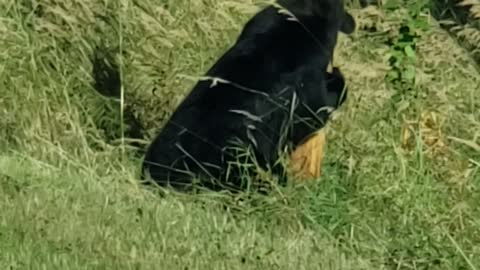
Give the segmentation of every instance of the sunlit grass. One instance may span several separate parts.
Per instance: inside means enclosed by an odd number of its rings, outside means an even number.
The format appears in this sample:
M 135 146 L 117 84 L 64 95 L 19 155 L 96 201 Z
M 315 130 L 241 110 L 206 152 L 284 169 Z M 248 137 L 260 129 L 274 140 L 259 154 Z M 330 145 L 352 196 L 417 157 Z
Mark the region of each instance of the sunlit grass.
M 120 142 L 107 143 L 105 139 L 120 134 L 119 103 L 102 97 L 92 89 L 90 56 L 95 45 L 102 45 L 122 54 L 121 67 L 124 78 L 124 103 L 132 107 L 152 137 L 195 82 L 188 78 L 200 76 L 234 40 L 243 24 L 258 8 L 249 1 L 202 0 L 126 1 L 75 0 L 59 4 L 52 0 L 37 1 L 44 7 L 33 12 L 32 1 L 9 1 L 0 4 L 0 269 L 7 269 L 283 269 L 475 269 L 480 267 L 480 198 L 479 193 L 480 77 L 470 58 L 432 20 L 432 29 L 423 35 L 418 45 L 417 85 L 420 95 L 402 107 L 403 111 L 394 111 L 390 97 L 393 91 L 385 84 L 384 77 L 389 67 L 385 41 L 388 29 L 396 27 L 399 18 L 375 9 L 351 10 L 360 26 L 375 24 L 379 32 L 374 34 L 359 30 L 351 37 L 341 36 L 335 62 L 344 72 L 350 89 L 349 98 L 328 128 L 327 152 L 321 182 L 282 189 L 270 196 L 254 195 L 236 200 L 220 194 L 191 196 L 174 194 L 161 198 L 137 185 L 139 162 L 127 147 L 125 153 Z

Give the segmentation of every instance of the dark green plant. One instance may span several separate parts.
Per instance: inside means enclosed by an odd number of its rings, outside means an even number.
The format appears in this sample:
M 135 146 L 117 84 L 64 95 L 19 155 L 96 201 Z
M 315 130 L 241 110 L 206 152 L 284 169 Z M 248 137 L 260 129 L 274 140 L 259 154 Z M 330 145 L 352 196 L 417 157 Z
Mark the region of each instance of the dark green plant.
M 415 80 L 416 74 L 415 67 L 417 58 L 416 51 L 416 46 L 417 40 L 421 38 L 422 34 L 429 28 L 427 17 L 421 14 L 427 9 L 428 1 L 423 0 L 419 1 L 399 0 L 388 0 L 384 6 L 388 12 L 392 12 L 400 8 L 406 8 L 408 12 L 406 16 L 401 21 L 398 27 L 398 32 L 390 36 L 388 43 L 390 47 L 390 55 L 389 62 L 391 69 L 387 74 L 386 78 L 387 82 L 395 91 L 393 102 L 396 104 L 405 98 L 417 96 L 415 85 Z

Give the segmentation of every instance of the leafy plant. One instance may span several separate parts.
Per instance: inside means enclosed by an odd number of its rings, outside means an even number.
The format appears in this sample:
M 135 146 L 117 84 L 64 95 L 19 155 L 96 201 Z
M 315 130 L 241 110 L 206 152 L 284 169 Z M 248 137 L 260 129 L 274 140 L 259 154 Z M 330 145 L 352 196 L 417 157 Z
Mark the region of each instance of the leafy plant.
M 395 91 L 393 102 L 396 104 L 403 99 L 412 95 L 416 98 L 415 85 L 415 67 L 417 58 L 416 55 L 416 43 L 424 31 L 428 30 L 429 26 L 425 16 L 422 16 L 422 12 L 426 9 L 428 2 L 424 0 L 420 1 L 396 0 L 388 0 L 384 6 L 387 11 L 392 12 L 402 7 L 406 7 L 408 11 L 406 15 L 399 24 L 398 32 L 390 36 L 387 44 L 390 46 L 390 52 L 389 62 L 391 69 L 387 74 L 386 80 Z

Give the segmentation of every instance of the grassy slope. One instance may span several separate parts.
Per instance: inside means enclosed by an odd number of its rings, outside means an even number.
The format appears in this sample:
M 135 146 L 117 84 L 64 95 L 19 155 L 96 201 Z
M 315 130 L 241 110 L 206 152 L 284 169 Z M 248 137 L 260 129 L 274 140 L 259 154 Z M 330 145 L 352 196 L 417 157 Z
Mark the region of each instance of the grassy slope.
M 27 1 L 3 1 L 0 5 L 0 219 L 0 269 L 159 269 L 241 269 L 245 268 L 316 269 L 477 269 L 480 265 L 480 216 L 479 209 L 480 151 L 474 141 L 480 132 L 479 75 L 460 49 L 432 22 L 432 30 L 423 36 L 418 47 L 419 59 L 417 74 L 420 98 L 414 100 L 400 112 L 393 111 L 389 97 L 392 93 L 382 79 L 388 68 L 383 36 L 371 36 L 359 31 L 352 39 L 342 36 L 335 62 L 343 68 L 351 88 L 349 100 L 329 129 L 328 153 L 322 182 L 301 187 L 288 188 L 269 198 L 254 197 L 241 204 L 217 195 L 207 195 L 199 197 L 169 196 L 162 200 L 135 185 L 138 161 L 124 154 L 122 147 L 102 143 L 103 134 L 94 124 L 101 122 L 114 129 L 119 120 L 103 119 L 103 105 L 108 103 L 97 96 L 90 87 L 88 54 L 93 43 L 102 39 L 111 46 L 122 45 L 127 102 L 135 99 L 141 119 L 151 128 L 160 125 L 193 82 L 181 75 L 196 76 L 202 73 L 234 38 L 242 24 L 254 10 L 249 1 L 187 0 L 163 1 L 164 9 L 152 1 L 94 1 L 76 0 L 62 6 L 47 5 L 41 18 L 30 15 Z M 381 13 L 353 10 L 360 24 L 376 23 L 381 30 L 396 26 L 396 17 Z M 116 34 L 115 29 L 93 18 L 99 14 L 122 21 L 121 34 Z M 405 127 L 410 127 L 414 136 L 404 140 L 401 136 Z M 434 116 L 428 121 L 420 117 L 425 111 Z M 157 88 L 158 97 L 150 95 L 153 87 Z

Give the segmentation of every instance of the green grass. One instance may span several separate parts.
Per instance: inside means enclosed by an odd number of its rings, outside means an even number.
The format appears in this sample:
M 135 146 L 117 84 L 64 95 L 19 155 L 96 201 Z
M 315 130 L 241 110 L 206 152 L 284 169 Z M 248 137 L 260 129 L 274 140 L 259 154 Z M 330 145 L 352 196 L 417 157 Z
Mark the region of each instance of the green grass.
M 480 76 L 471 60 L 432 20 L 431 29 L 419 40 L 416 89 L 419 97 L 409 99 L 400 106 L 391 102 L 392 91 L 383 79 L 389 68 L 385 31 L 396 28 L 399 15 L 373 9 L 365 10 L 351 9 L 360 26 L 375 24 L 379 33 L 373 34 L 360 30 L 351 38 L 341 35 L 335 63 L 343 69 L 349 84 L 349 98 L 328 128 L 328 148 L 321 181 L 282 189 L 269 196 L 252 196 L 239 201 L 220 194 L 188 195 L 171 194 L 161 198 L 137 185 L 139 161 L 121 142 L 105 140 L 122 128 L 117 104 L 102 98 L 92 89 L 89 56 L 96 43 L 124 52 L 120 60 L 125 83 L 124 103 L 133 106 L 152 137 L 194 83 L 193 77 L 200 76 L 233 41 L 242 25 L 256 9 L 250 1 L 201 0 L 124 1 L 75 0 L 59 4 L 52 0 L 38 1 L 44 4 L 42 12 L 33 13 L 30 1 L 7 0 L 0 3 L 0 269 L 429 269 L 480 269 L 480 98 Z M 401 137 L 408 126 L 410 138 Z M 425 120 L 424 113 L 432 113 L 433 119 Z M 103 15 L 111 22 L 100 21 Z

